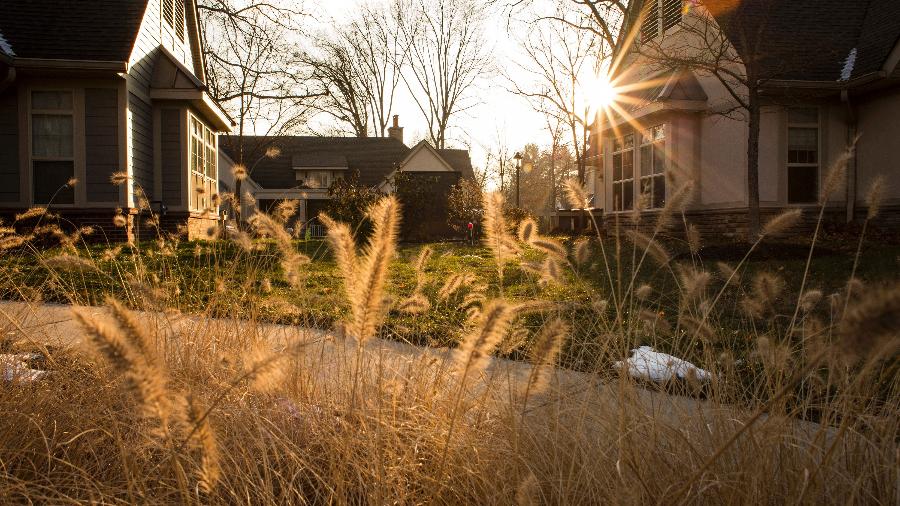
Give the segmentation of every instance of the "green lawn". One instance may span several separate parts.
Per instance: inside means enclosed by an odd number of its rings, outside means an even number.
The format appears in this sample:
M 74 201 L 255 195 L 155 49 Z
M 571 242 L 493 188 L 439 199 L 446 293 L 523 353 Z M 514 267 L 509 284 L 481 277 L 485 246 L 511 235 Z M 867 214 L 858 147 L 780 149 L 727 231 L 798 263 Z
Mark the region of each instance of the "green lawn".
M 97 269 L 69 270 L 48 266 L 45 260 L 61 253 L 60 249 L 8 252 L 1 257 L 0 296 L 7 299 L 36 298 L 59 303 L 100 304 L 109 295 L 138 307 L 175 308 L 184 312 L 220 317 L 236 317 L 330 329 L 346 315 L 347 305 L 342 282 L 326 245 L 320 241 L 297 241 L 296 248 L 311 258 L 299 288 L 294 290 L 281 278 L 279 254 L 273 242 L 257 241 L 253 251 L 245 252 L 229 241 L 209 243 L 180 243 L 175 246 L 144 243 L 135 249 L 92 246 L 79 250 L 78 255 L 92 260 Z M 601 318 L 612 318 L 611 310 L 604 316 L 591 309 L 598 300 L 613 301 L 607 271 L 595 242 L 591 261 L 566 274 L 567 283 L 540 286 L 535 275 L 524 271 L 513 261 L 506 268 L 502 288 L 503 297 L 514 300 L 548 300 L 558 303 L 558 313 L 575 328 L 566 355 L 570 366 L 588 368 L 598 360 L 591 351 L 598 339 L 604 339 Z M 452 273 L 471 273 L 478 283 L 486 284 L 488 297 L 500 296 L 501 288 L 496 267 L 488 249 L 453 243 L 433 243 L 434 254 L 426 269 L 430 283 L 425 291 L 433 302 L 433 308 L 425 314 L 408 315 L 392 310 L 383 331 L 386 338 L 437 346 L 453 345 L 466 321 L 466 313 L 457 307 L 459 300 L 441 301 L 436 292 Z M 784 279 L 785 289 L 779 298 L 782 314 L 790 315 L 803 276 L 808 246 L 789 244 L 764 246 L 750 258 L 741 285 L 749 290 L 754 274 L 766 270 Z M 845 287 L 853 262 L 853 248 L 845 244 L 822 245 L 812 259 L 807 287 L 821 290 L 825 297 L 819 309 L 827 313 L 827 296 Z M 652 287 L 652 295 L 639 304 L 672 321 L 679 309 L 677 269 L 661 268 L 648 258 L 633 282 L 635 287 L 646 283 Z M 863 281 L 875 283 L 897 279 L 900 246 L 885 246 L 874 243 L 864 247 L 857 274 Z M 694 260 L 676 245 L 670 245 L 675 258 L 674 266 L 696 264 L 714 274 L 706 293 L 713 295 L 722 283 L 716 264 L 720 259 L 734 266 L 746 250 L 743 246 L 709 248 Z M 393 265 L 387 291 L 396 303 L 411 294 L 417 282 L 413 264 L 422 245 L 403 245 Z M 743 289 L 729 292 L 718 305 L 717 333 L 739 336 L 758 333 L 739 308 Z M 615 243 L 605 243 L 615 287 L 630 285 L 633 260 L 638 252 L 628 243 L 621 244 L 621 262 L 614 262 Z M 645 343 L 665 348 L 676 346 L 667 340 L 679 338 L 636 334 L 623 337 L 620 348 Z M 532 315 L 518 323 L 525 328 L 536 329 L 544 320 Z M 543 254 L 531 249 L 525 253 L 524 260 L 539 260 Z M 784 325 L 784 318 L 770 324 Z M 637 303 L 624 311 L 635 310 Z

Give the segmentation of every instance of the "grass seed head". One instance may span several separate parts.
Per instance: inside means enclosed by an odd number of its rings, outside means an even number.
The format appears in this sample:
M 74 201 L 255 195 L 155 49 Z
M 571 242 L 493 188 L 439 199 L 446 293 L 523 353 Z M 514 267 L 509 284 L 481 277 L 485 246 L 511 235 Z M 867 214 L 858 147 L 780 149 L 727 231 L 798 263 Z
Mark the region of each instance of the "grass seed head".
M 883 287 L 873 287 L 861 292 L 861 297 L 854 303 L 850 305 L 840 322 L 838 330 L 842 349 L 848 356 L 856 358 L 865 358 L 878 354 L 887 355 L 894 352 L 900 344 L 900 284 L 895 284 Z
M 880 175 L 875 178 L 866 195 L 867 215 L 867 220 L 872 220 L 878 216 L 881 204 L 884 194 L 885 181 L 884 176 Z
M 802 215 L 802 209 L 792 209 L 783 212 L 775 217 L 765 224 L 762 230 L 762 236 L 776 236 L 782 234 L 792 227 L 798 222 Z
M 518 236 L 519 240 L 526 244 L 530 244 L 537 235 L 538 226 L 535 220 L 531 218 L 525 218 L 519 223 L 518 230 Z

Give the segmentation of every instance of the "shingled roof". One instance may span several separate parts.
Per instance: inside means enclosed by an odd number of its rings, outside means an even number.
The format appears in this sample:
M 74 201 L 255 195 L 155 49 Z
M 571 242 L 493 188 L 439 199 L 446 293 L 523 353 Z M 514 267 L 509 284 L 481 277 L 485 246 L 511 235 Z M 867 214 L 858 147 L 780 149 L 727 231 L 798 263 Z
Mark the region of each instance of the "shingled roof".
M 0 33 L 16 58 L 27 58 L 124 62 L 128 60 L 137 37 L 147 4 L 146 0 L 0 0 Z
M 397 139 L 386 137 L 370 137 L 366 138 L 342 137 L 285 136 L 281 137 L 244 136 L 245 165 L 252 168 L 250 177 L 263 188 L 276 189 L 295 188 L 297 184 L 294 167 L 321 167 L 348 168 L 351 174 L 358 176 L 360 184 L 377 186 L 400 165 L 412 150 Z M 467 151 L 455 149 L 436 150 L 444 160 L 464 177 L 473 177 L 472 165 Z M 236 159 L 236 146 L 223 139 L 220 146 L 232 159 Z M 279 157 L 267 158 L 263 155 L 269 147 L 278 147 L 281 152 Z
M 458 149 L 438 149 L 437 151 L 446 162 L 457 171 L 461 172 L 461 177 L 472 179 L 474 179 L 474 170 L 471 161 L 470 155 L 468 150 Z
M 766 79 L 809 81 L 845 81 L 881 70 L 889 54 L 900 39 L 900 0 L 743 0 L 735 5 L 734 0 L 706 0 L 706 4 L 716 15 L 716 19 L 744 59 L 753 58 L 760 62 L 761 78 Z

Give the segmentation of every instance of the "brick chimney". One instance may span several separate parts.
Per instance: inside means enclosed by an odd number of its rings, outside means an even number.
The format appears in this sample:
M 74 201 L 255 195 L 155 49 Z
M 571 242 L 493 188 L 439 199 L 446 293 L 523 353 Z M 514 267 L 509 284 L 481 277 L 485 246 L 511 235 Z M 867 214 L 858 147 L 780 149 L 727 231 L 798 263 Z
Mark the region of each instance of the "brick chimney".
M 402 143 L 404 142 L 403 128 L 399 126 L 399 115 L 393 115 L 393 126 L 388 129 L 388 136 L 397 140 Z

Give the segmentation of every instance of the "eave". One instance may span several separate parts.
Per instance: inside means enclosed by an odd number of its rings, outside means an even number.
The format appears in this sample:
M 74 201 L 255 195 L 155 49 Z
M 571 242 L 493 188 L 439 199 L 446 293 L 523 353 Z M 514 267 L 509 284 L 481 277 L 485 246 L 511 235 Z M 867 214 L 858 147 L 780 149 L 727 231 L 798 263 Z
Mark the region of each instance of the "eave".
M 626 118 L 617 114 L 615 119 L 611 121 L 601 121 L 602 130 L 617 129 L 627 125 L 641 125 L 641 120 L 656 114 L 671 112 L 701 112 L 707 110 L 708 105 L 706 101 L 694 100 L 665 100 L 663 101 L 655 101 L 632 111 L 628 111 L 630 117 Z
M 230 133 L 235 125 L 233 121 L 221 107 L 218 103 L 211 98 L 208 93 L 202 90 L 168 89 L 150 89 L 150 98 L 154 100 L 173 101 L 184 101 L 188 102 L 196 108 L 210 120 L 215 128 L 220 133 Z
M 16 57 L 11 59 L 11 65 L 18 69 L 27 70 L 67 70 L 90 71 L 105 71 L 115 73 L 124 73 L 128 71 L 128 63 L 115 61 L 79 60 L 53 59 L 25 58 Z
M 838 90 L 851 89 L 870 84 L 876 81 L 887 77 L 887 73 L 883 71 L 876 71 L 845 81 L 818 81 L 796 80 L 773 80 L 762 82 L 762 88 L 790 88 L 801 89 L 824 90 Z

